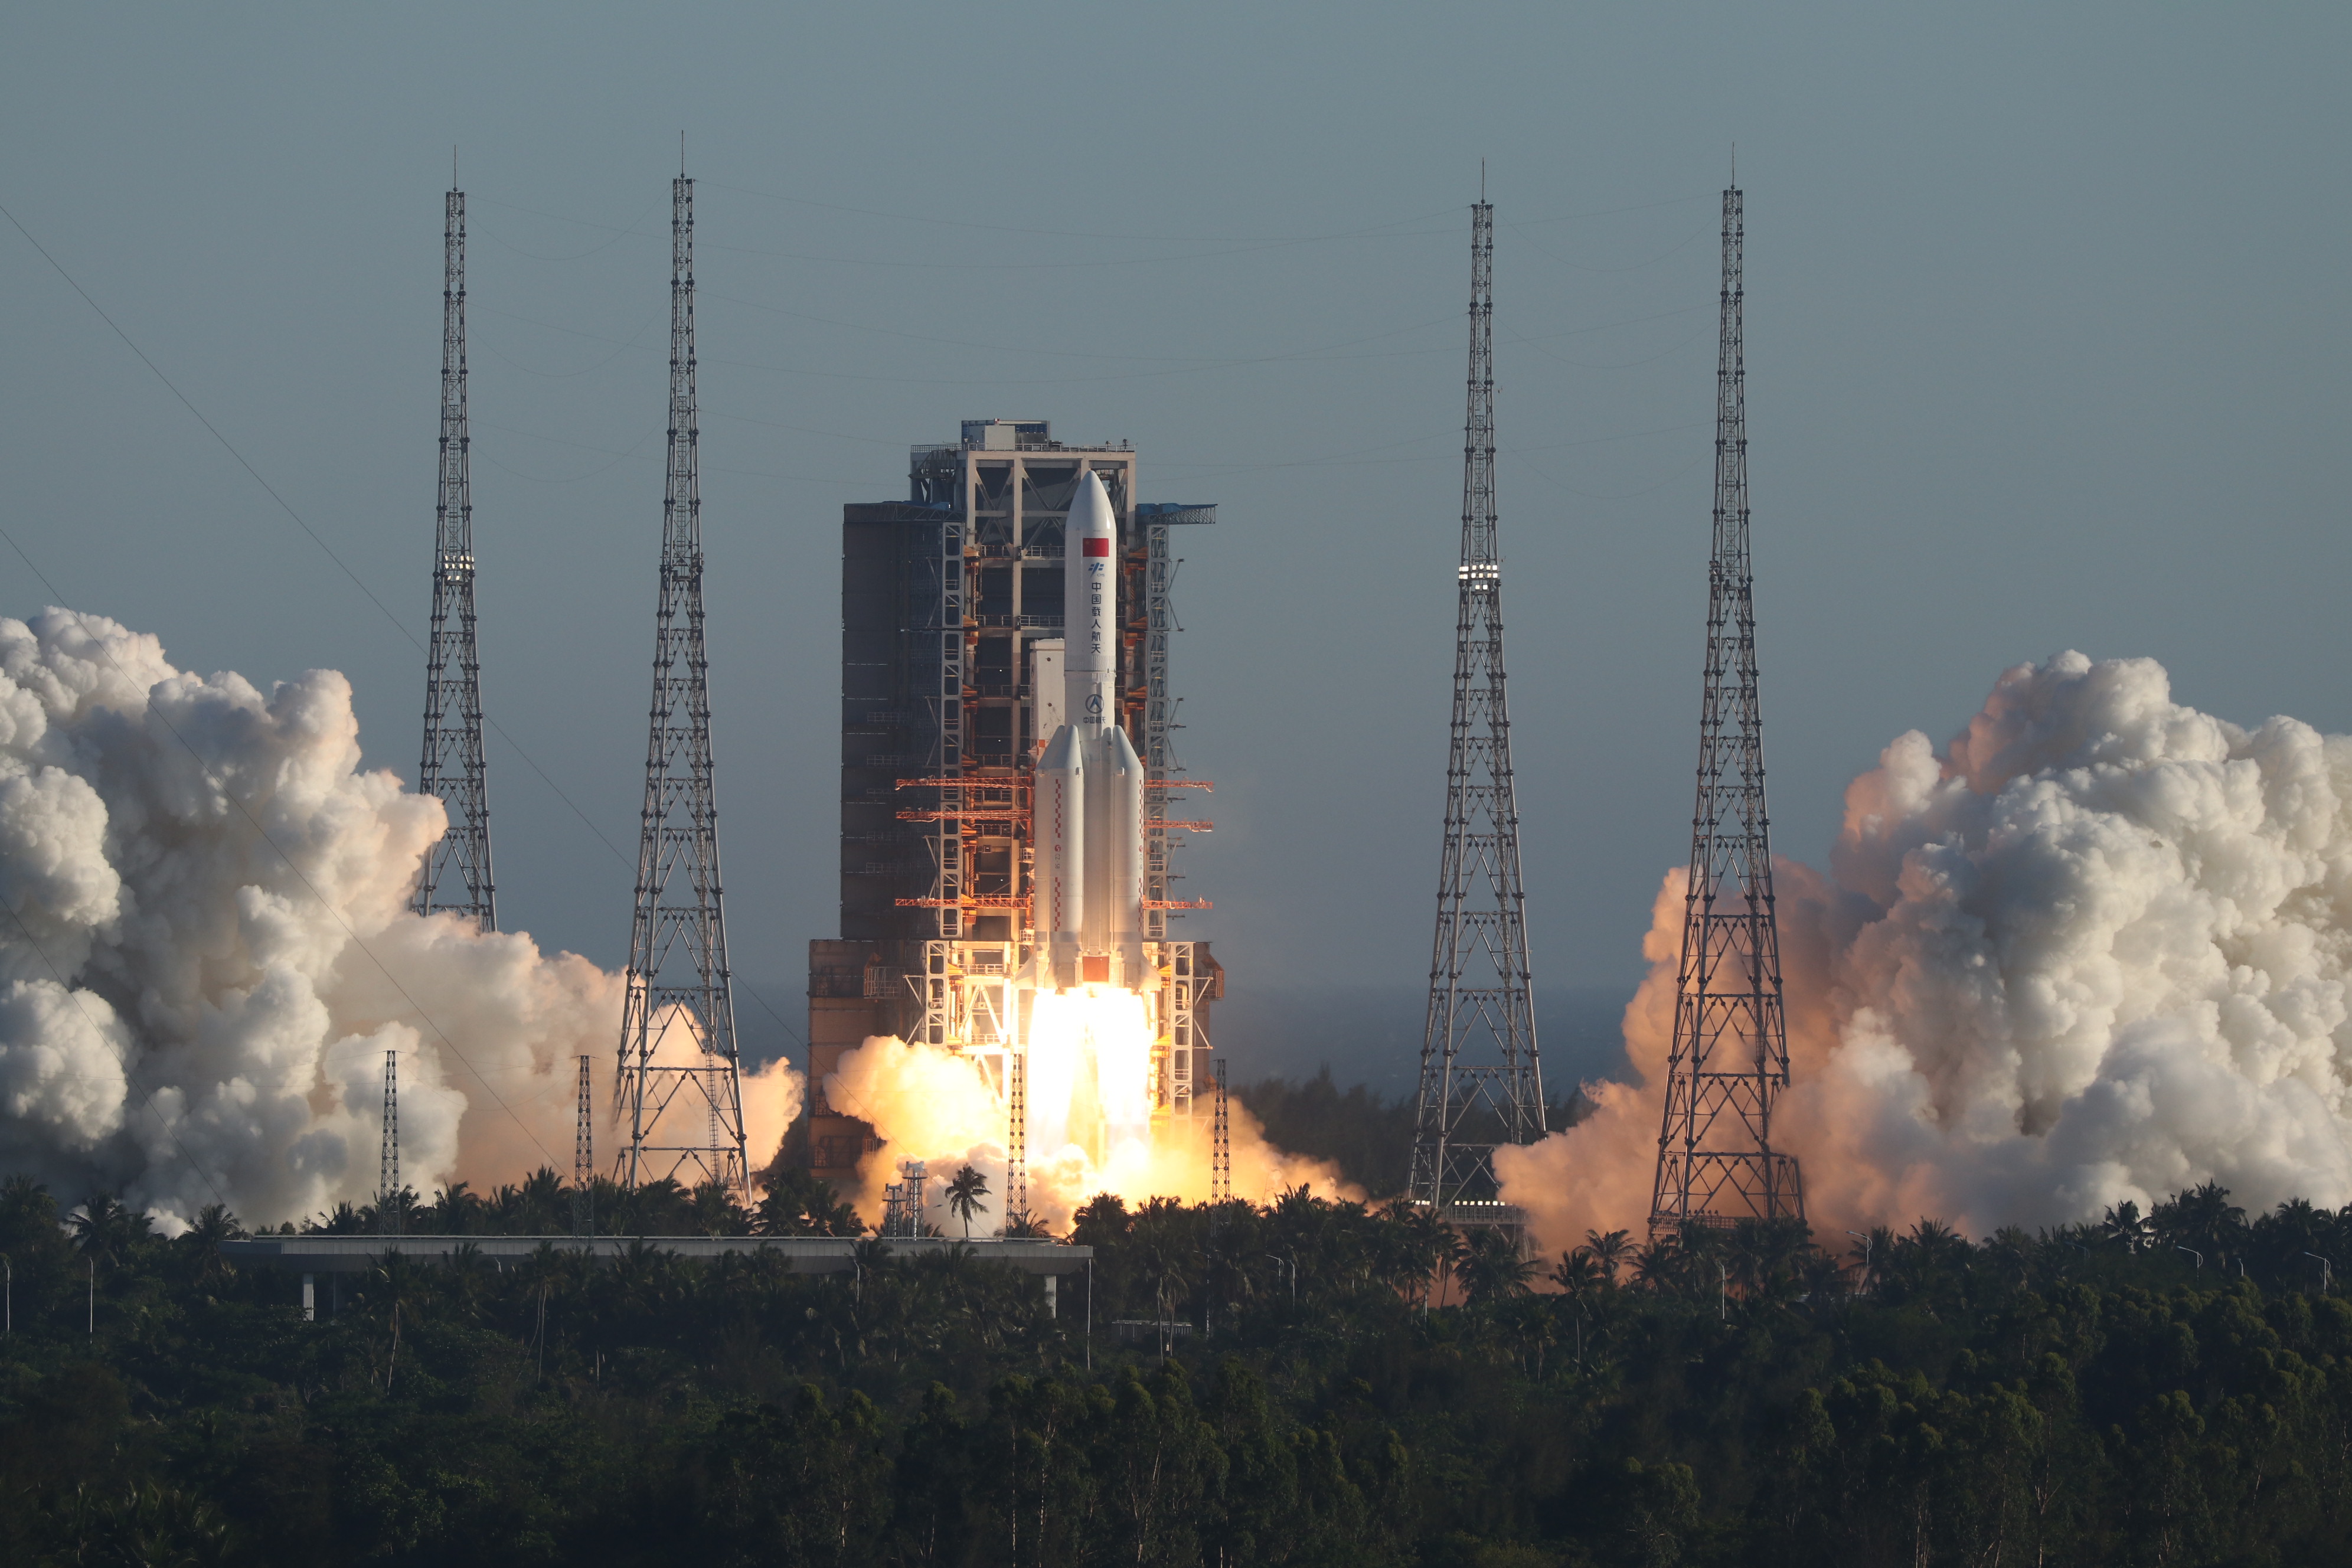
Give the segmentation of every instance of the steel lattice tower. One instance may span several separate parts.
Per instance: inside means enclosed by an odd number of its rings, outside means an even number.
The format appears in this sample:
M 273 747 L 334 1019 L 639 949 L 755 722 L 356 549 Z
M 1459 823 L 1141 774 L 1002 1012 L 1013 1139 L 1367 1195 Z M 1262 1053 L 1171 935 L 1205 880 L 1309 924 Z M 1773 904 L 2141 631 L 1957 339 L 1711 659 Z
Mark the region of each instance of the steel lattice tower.
M 1803 1219 L 1799 1162 L 1770 1146 L 1773 1100 L 1788 1080 L 1783 1000 L 1769 845 L 1754 624 L 1744 406 L 1743 196 L 1737 185 L 1724 192 L 1716 475 L 1699 762 L 1675 1018 L 1651 1219 L 1654 1235 L 1691 1223 L 1727 1225 L 1743 1219 Z
M 1545 1110 L 1533 1015 L 1506 693 L 1498 524 L 1494 478 L 1495 414 L 1492 348 L 1493 207 L 1483 199 L 1474 206 L 1473 268 L 1457 630 L 1444 839 L 1410 1188 L 1413 1199 L 1460 1219 L 1507 1222 L 1491 1159 L 1496 1146 L 1533 1142 L 1545 1133 Z
M 667 464 L 649 744 L 632 942 L 616 1084 L 615 1117 L 626 1117 L 629 1142 L 619 1156 L 619 1179 L 632 1189 L 646 1179 L 678 1178 L 688 1187 L 713 1181 L 748 1201 L 748 1175 L 718 849 L 703 605 L 693 305 L 692 182 L 682 174 L 674 182 L 672 326 Z
M 573 1234 L 585 1237 L 593 1235 L 593 1095 L 591 1058 L 583 1054 L 577 1058 L 575 1145 L 572 1203 Z
M 426 854 L 410 907 L 420 915 L 446 910 L 466 914 L 484 931 L 496 930 L 479 679 L 470 507 L 465 271 L 465 197 L 454 187 L 446 197 L 444 330 L 434 587 L 418 794 L 441 798 L 446 811 L 447 829 Z
M 379 1185 L 377 1198 L 379 1230 L 382 1235 L 397 1235 L 400 1230 L 397 1199 L 402 1188 L 398 1125 L 396 1052 L 387 1048 L 383 1076 Z
M 1211 1203 L 1221 1204 L 1232 1200 L 1230 1124 L 1226 1059 L 1223 1055 L 1213 1058 L 1213 1101 L 1212 1140 Z

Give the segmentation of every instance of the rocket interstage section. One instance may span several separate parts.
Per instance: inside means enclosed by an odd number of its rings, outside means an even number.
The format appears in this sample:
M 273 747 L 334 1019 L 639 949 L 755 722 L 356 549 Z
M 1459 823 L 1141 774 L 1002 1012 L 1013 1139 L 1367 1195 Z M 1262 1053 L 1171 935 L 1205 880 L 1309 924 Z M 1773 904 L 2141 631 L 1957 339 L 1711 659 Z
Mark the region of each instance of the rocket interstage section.
M 1033 923 L 1038 944 L 1036 988 L 1057 991 L 1098 984 L 1139 991 L 1153 975 L 1143 952 L 1146 865 L 1146 769 L 1115 715 L 1117 580 L 1113 570 L 1116 520 L 1100 479 L 1089 470 L 1080 476 L 1065 528 L 1063 547 L 1066 632 L 1062 661 L 1064 721 L 1046 742 L 1036 764 L 1032 842 L 1035 848 Z

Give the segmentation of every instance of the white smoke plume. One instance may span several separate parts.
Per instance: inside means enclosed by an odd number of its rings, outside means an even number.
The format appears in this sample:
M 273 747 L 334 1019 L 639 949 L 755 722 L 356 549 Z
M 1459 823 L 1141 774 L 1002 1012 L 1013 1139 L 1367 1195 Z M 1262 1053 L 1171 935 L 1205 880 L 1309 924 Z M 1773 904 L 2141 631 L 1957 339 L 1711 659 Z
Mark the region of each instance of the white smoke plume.
M 579 956 L 542 954 L 525 934 L 479 934 L 456 916 L 415 917 L 405 907 L 422 854 L 446 826 L 439 802 L 405 793 L 390 771 L 363 771 L 349 685 L 341 674 L 316 669 L 264 692 L 233 672 L 200 677 L 171 667 L 157 638 L 55 608 L 26 623 L 0 617 L 0 897 L 16 918 L 0 920 L 0 1172 L 29 1171 L 68 1202 L 108 1189 L 174 1227 L 208 1202 L 224 1201 L 249 1222 L 275 1223 L 371 1196 L 376 1183 L 383 1053 L 399 1052 L 403 1176 L 421 1192 L 458 1175 L 483 1188 L 544 1163 L 569 1169 L 576 1056 L 608 1063 L 617 1035 L 622 981 Z M 753 1094 L 766 1123 L 792 1097 L 771 1085 Z
M 1779 1103 L 1775 1142 L 1801 1156 L 1816 1230 L 1938 1216 L 1973 1233 L 2095 1218 L 2125 1199 L 2142 1205 L 2206 1180 L 2225 1184 L 2251 1210 L 2298 1195 L 2329 1207 L 2352 1202 L 2352 741 L 2280 716 L 2248 730 L 2172 702 L 2166 670 L 2147 658 L 2098 661 L 2071 652 L 2005 672 L 1978 715 L 1940 752 L 1917 731 L 1898 737 L 1851 788 L 1829 879 L 1786 861 L 1776 866 L 1789 1002 L 1792 1087 Z M 1626 1047 L 1639 1084 L 1594 1086 L 1602 1110 L 1582 1127 L 1505 1159 L 1507 1196 L 1530 1207 L 1547 1246 L 1570 1246 L 1589 1227 L 1641 1229 L 1648 1206 L 1679 949 L 1683 876 L 1675 871 L 1662 889 L 1644 951 L 1653 973 L 1626 1014 Z

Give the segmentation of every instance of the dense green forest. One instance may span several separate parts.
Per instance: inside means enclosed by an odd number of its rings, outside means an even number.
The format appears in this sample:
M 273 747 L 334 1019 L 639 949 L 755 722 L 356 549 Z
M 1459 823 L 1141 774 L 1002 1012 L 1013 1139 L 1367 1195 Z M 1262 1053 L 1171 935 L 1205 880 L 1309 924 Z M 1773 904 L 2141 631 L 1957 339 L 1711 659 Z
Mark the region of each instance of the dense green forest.
M 793 1276 L 756 1255 L 698 1266 L 645 1246 L 596 1268 L 553 1242 L 506 1272 L 462 1253 L 446 1267 L 393 1257 L 321 1293 L 320 1321 L 302 1321 L 293 1277 L 232 1267 L 218 1246 L 236 1226 L 219 1210 L 170 1240 L 104 1196 L 62 1214 L 52 1194 L 21 1177 L 0 1185 L 9 1323 L 0 1344 L 0 1559 L 11 1563 L 1411 1564 L 2301 1564 L 2352 1561 L 2352 1312 L 2316 1258 L 2346 1259 L 2352 1219 L 2294 1203 L 2249 1222 L 2213 1187 L 2091 1226 L 1972 1243 L 1931 1222 L 1828 1248 L 1798 1230 L 1744 1226 L 1643 1247 L 1619 1233 L 1531 1263 L 1489 1232 L 1455 1237 L 1417 1212 L 1285 1197 L 1268 1207 L 1091 1205 L 1073 1237 L 1099 1249 L 1091 1289 L 1069 1279 L 1051 1317 L 1038 1281 L 953 1250 L 898 1265 L 868 1240 L 856 1276 Z M 550 1175 L 482 1197 L 457 1189 L 405 1217 L 415 1230 L 561 1230 L 572 1194 Z M 783 1180 L 761 1213 L 670 1189 L 639 1218 L 723 1230 L 824 1228 L 835 1217 L 822 1191 Z M 609 1191 L 603 1220 L 632 1217 Z

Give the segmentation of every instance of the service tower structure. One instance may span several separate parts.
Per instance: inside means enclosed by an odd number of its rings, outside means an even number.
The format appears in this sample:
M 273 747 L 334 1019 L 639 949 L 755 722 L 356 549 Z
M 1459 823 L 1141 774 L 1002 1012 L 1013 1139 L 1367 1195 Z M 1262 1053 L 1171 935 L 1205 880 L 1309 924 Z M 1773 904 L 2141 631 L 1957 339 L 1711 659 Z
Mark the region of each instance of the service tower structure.
M 1744 404 L 1744 195 L 1736 185 L 1723 192 L 1718 389 L 1714 503 L 1696 794 L 1675 1023 L 1650 1224 L 1654 1237 L 1695 1225 L 1728 1226 L 1742 1220 L 1803 1220 L 1803 1195 L 1798 1161 L 1772 1148 L 1770 1113 L 1790 1076 L 1765 795 L 1753 602 Z
M 434 579 L 419 794 L 440 798 L 446 813 L 446 833 L 426 852 L 410 905 L 419 915 L 451 910 L 470 920 L 483 932 L 496 930 L 476 618 L 475 574 L 470 503 L 465 270 L 465 195 L 454 187 L 446 194 L 444 326 Z
M 1496 1146 L 1531 1143 L 1545 1136 L 1545 1109 L 1534 1020 L 1506 689 L 1498 520 L 1495 482 L 1495 395 L 1492 350 L 1493 206 L 1482 199 L 1473 210 L 1473 268 L 1462 527 L 1457 582 L 1458 619 L 1440 888 L 1409 1187 L 1410 1197 L 1458 1225 L 1521 1226 L 1521 1212 L 1502 1202 L 1492 1158 Z
M 879 1035 L 969 1054 L 1006 1108 L 1007 1213 L 1025 1209 L 1024 1033 L 1036 992 L 1098 981 L 1143 994 L 1151 1021 L 1154 1115 L 1190 1118 L 1207 1068 L 1207 1015 L 1223 978 L 1206 943 L 1171 938 L 1169 920 L 1200 902 L 1171 897 L 1171 846 L 1208 823 L 1169 809 L 1201 783 L 1183 777 L 1173 750 L 1176 700 L 1169 679 L 1177 529 L 1214 522 L 1214 506 L 1139 501 L 1138 456 L 1128 444 L 1085 446 L 1056 442 L 1045 420 L 966 420 L 959 443 L 913 447 L 907 500 L 846 505 L 843 529 L 843 701 L 839 937 L 810 943 L 809 1094 L 790 1146 L 821 1176 L 846 1183 L 881 1142 L 855 1105 L 830 1103 L 824 1084 L 845 1051 Z M 1054 866 L 1082 876 L 1087 855 L 1035 841 L 1040 783 L 1071 784 L 1070 755 L 1045 755 L 1057 733 L 1095 758 L 1121 753 L 1139 765 L 1139 884 L 1133 930 L 1118 921 L 1114 941 L 1037 928 Z
M 694 327 L 693 182 L 682 175 L 674 182 L 671 361 L 667 473 L 648 751 L 626 994 L 614 1093 L 614 1114 L 625 1135 L 615 1174 L 626 1188 L 667 1176 L 689 1188 L 715 1182 L 741 1201 L 751 1201 L 719 856 L 702 586 L 704 561 L 698 500 L 698 434 Z

